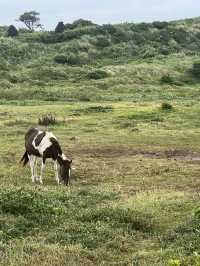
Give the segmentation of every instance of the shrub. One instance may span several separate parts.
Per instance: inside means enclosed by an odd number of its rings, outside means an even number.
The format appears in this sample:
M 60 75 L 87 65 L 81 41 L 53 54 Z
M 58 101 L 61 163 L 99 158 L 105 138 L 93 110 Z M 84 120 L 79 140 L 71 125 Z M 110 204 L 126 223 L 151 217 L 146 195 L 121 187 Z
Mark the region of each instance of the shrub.
M 59 22 L 56 27 L 55 30 L 56 33 L 63 33 L 65 29 L 65 26 L 63 22 Z
M 90 106 L 92 107 L 88 107 L 85 111 L 85 112 L 92 113 L 92 112 L 94 113 L 101 112 L 105 112 L 103 113 L 107 112 L 111 112 L 113 111 L 113 107 L 111 106 Z
M 4 80 L 0 80 L 0 88 L 9 88 L 13 87 L 13 84 L 7 80 L 3 79 Z
M 80 95 L 79 100 L 84 102 L 88 102 L 91 101 L 90 97 L 86 95 Z
M 9 63 L 5 60 L 2 58 L 0 58 L 0 71 L 8 71 L 10 66 L 9 67 Z
M 95 44 L 97 47 L 103 48 L 109 46 L 111 43 L 108 36 L 107 37 L 105 36 L 98 36 L 96 41 Z
M 168 74 L 166 74 L 162 76 L 160 80 L 161 83 L 166 84 L 174 84 L 174 80 L 173 77 L 172 77 Z
M 158 53 L 156 49 L 155 48 L 148 45 L 147 45 L 142 49 L 141 50 L 141 54 L 142 58 L 150 58 L 155 57 Z
M 130 39 L 130 34 L 129 32 L 124 30 L 120 28 L 116 28 L 116 32 L 114 34 L 113 32 L 112 39 L 112 40 L 114 43 L 125 42 L 129 41 L 131 38 Z
M 7 32 L 8 37 L 14 37 L 18 36 L 18 31 L 15 26 L 11 25 L 10 25 Z
M 114 25 L 110 24 L 105 24 L 101 26 L 101 30 L 106 33 L 113 34 L 116 32 L 116 27 Z
M 61 64 L 76 65 L 80 65 L 85 64 L 87 63 L 89 59 L 88 58 L 88 54 L 83 52 L 81 53 L 75 54 L 73 53 L 69 53 L 65 55 L 64 54 L 58 55 L 55 56 L 54 59 L 55 62 Z
M 158 29 L 162 29 L 166 28 L 169 24 L 168 22 L 164 22 L 156 21 L 152 23 L 153 26 Z
M 200 60 L 199 62 L 195 62 L 193 65 L 192 70 L 191 68 L 191 73 L 192 73 L 194 77 L 199 78 L 200 78 Z
M 172 105 L 168 103 L 164 102 L 163 104 L 162 102 L 161 109 L 161 110 L 166 111 L 170 111 L 174 109 Z
M 39 66 L 41 67 L 34 68 L 30 70 L 30 74 L 29 74 L 32 80 L 41 80 L 45 81 L 54 80 L 64 80 L 68 78 L 68 73 L 67 73 L 62 69 L 61 69 L 58 67 L 53 67 L 43 66 Z
M 72 30 L 73 28 L 82 27 L 92 26 L 95 25 L 92 21 L 81 19 L 77 19 L 79 20 L 75 20 L 71 25 Z
M 87 78 L 90 79 L 94 79 L 96 80 L 106 78 L 110 75 L 106 72 L 106 71 L 98 69 L 97 69 L 93 71 L 92 71 L 87 74 Z
M 54 116 L 51 114 L 46 114 L 48 115 L 44 115 L 38 119 L 38 124 L 43 126 L 54 125 L 58 122 L 57 121 L 55 117 L 56 116 Z
M 68 59 L 66 55 L 62 54 L 59 54 L 54 57 L 54 61 L 59 64 L 66 64 L 68 61 Z

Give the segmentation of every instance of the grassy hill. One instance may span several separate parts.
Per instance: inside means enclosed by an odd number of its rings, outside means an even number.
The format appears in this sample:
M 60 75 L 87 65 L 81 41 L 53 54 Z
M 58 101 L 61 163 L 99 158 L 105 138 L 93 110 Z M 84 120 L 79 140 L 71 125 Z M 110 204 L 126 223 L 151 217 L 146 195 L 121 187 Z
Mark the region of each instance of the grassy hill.
M 114 265 L 118 266 L 135 265 L 166 265 L 170 266 L 189 265 L 200 265 L 199 210 L 199 170 L 200 150 L 199 146 L 200 82 L 199 78 L 200 18 L 180 21 L 145 23 L 137 24 L 129 23 L 101 26 L 81 20 L 65 25 L 65 32 L 61 34 L 50 32 L 39 32 L 31 33 L 21 30 L 17 38 L 6 38 L 6 27 L 0 27 L 0 128 L 1 138 L 0 161 L 0 265 L 53 265 Z M 74 168 L 71 188 L 56 185 L 52 165 L 48 163 L 44 173 L 44 186 L 31 184 L 30 168 L 24 168 L 18 163 L 24 151 L 24 134 L 30 126 L 36 126 L 53 132 L 58 138 L 66 154 L 73 159 Z M 49 114 L 55 117 L 55 123 L 44 126 L 39 125 L 39 119 Z

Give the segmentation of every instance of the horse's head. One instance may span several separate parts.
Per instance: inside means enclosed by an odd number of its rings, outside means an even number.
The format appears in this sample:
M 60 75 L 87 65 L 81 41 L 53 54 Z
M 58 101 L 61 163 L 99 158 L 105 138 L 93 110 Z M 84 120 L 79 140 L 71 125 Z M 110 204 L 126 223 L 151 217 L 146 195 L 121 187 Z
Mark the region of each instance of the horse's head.
M 60 166 L 60 170 L 59 172 L 60 176 L 60 180 L 65 182 L 64 183 L 65 185 L 69 185 L 70 178 L 71 174 L 71 168 L 72 160 L 71 160 L 67 158 L 63 158 L 59 156 L 58 158 L 58 162 Z

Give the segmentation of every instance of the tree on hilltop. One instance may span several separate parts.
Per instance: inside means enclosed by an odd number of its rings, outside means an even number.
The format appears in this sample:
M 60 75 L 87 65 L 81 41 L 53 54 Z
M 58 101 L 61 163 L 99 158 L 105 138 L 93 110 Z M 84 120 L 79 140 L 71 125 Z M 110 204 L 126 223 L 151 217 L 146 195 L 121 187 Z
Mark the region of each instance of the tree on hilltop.
M 38 16 L 41 14 L 35 11 L 31 11 L 29 12 L 25 12 L 24 14 L 20 15 L 19 19 L 17 20 L 25 24 L 25 25 L 32 33 L 35 29 L 39 28 L 42 28 L 42 25 L 38 22 L 40 21 L 40 17 Z

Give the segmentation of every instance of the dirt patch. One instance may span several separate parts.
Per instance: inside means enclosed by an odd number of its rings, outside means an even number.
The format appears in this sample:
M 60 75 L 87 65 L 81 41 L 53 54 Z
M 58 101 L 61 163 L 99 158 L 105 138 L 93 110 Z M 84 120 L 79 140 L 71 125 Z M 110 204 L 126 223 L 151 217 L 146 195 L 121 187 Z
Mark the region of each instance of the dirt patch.
M 159 155 L 155 152 L 145 151 L 136 150 L 128 148 L 120 147 L 113 147 L 115 146 L 109 147 L 110 146 L 102 147 L 93 147 L 89 146 L 91 147 L 75 147 L 72 149 L 68 149 L 69 153 L 73 154 L 74 156 L 78 155 L 79 156 L 84 156 L 96 158 L 112 158 L 128 156 L 132 156 L 141 155 L 153 157 L 157 156 Z
M 95 146 L 91 147 L 84 147 L 76 146 L 72 148 L 74 149 L 68 149 L 70 155 L 71 153 L 73 157 L 80 156 L 88 157 L 93 158 L 111 158 L 135 156 L 141 156 L 153 158 L 158 158 L 177 159 L 182 159 L 192 161 L 200 161 L 200 153 L 187 150 L 181 150 L 173 149 L 175 150 L 157 151 L 148 151 L 136 149 L 132 149 L 128 147 L 114 146 L 107 146 L 99 147 Z

